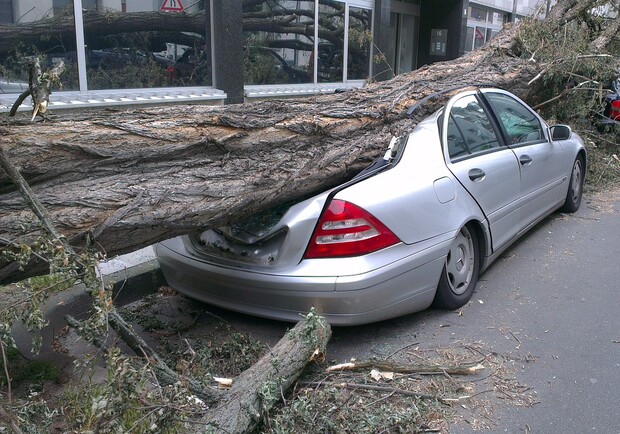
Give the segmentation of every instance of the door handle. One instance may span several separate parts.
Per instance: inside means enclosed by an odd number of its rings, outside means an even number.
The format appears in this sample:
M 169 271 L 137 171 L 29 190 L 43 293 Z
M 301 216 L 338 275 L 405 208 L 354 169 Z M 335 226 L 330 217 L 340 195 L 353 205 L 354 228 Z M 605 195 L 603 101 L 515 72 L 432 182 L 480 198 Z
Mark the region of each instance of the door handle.
M 474 168 L 470 170 L 469 169 L 468 175 L 471 181 L 481 181 L 485 176 L 486 175 L 484 171 L 478 168 Z
M 521 165 L 527 165 L 531 163 L 532 162 L 532 158 L 528 155 L 524 154 L 519 159 Z

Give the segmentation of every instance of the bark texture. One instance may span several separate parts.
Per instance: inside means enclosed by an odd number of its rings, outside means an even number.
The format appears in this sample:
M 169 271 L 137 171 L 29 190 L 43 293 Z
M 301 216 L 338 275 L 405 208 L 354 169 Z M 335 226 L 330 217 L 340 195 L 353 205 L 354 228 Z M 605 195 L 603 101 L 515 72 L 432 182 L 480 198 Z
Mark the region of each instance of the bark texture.
M 446 97 L 431 98 L 410 119 L 406 113 L 408 108 L 425 97 L 454 86 L 484 82 L 507 88 L 527 99 L 531 90 L 526 84 L 539 70 L 534 65 L 515 57 L 507 57 L 500 62 L 489 61 L 497 50 L 508 50 L 513 33 L 508 32 L 492 46 L 451 62 L 435 64 L 385 82 L 373 84 L 356 91 L 297 100 L 273 100 L 234 106 L 172 106 L 57 114 L 51 121 L 31 124 L 29 119 L 17 119 L 1 129 L 2 138 L 0 144 L 52 216 L 56 227 L 76 246 L 83 245 L 88 236 L 108 254 L 126 252 L 175 235 L 210 226 L 217 226 L 336 185 L 351 177 L 383 153 L 392 135 L 400 135 L 412 128 L 421 117 L 437 109 Z M 7 241 L 31 240 L 38 233 L 33 216 L 6 175 L 0 171 L 0 246 Z M 7 277 L 0 269 L 0 281 Z
M 261 359 L 235 379 L 232 387 L 213 408 L 209 409 L 202 421 L 203 426 L 196 424 L 196 432 L 239 433 L 252 432 L 262 418 L 297 379 L 306 366 L 318 353 L 322 353 L 331 335 L 331 330 L 328 324 L 316 317 L 312 317 L 301 321 L 292 329 Z
M 540 50 L 546 49 L 562 59 L 574 59 L 577 53 L 564 53 L 547 42 L 522 42 L 523 25 L 506 29 L 489 44 L 456 60 L 429 65 L 386 82 L 370 84 L 359 90 L 298 100 L 272 100 L 226 107 L 173 105 L 154 107 L 57 114 L 48 122 L 30 123 L 29 119 L 17 118 L 0 127 L 0 144 L 48 210 L 56 226 L 74 246 L 83 246 L 88 239 L 110 255 L 130 251 L 175 235 L 231 222 L 291 200 L 301 198 L 336 185 L 351 177 L 383 153 L 392 135 L 401 135 L 412 129 L 420 119 L 442 105 L 455 87 L 485 83 L 508 89 L 534 106 L 538 102 L 544 74 L 560 62 L 540 60 Z M 32 241 L 38 234 L 35 219 L 6 175 L 0 170 L 0 249 L 21 241 Z M 564 35 L 558 45 L 566 45 L 565 27 L 568 20 L 577 20 L 598 1 L 564 1 L 557 3 L 546 23 L 546 35 Z M 22 278 L 10 264 L 0 262 L 0 282 Z M 617 38 L 617 24 L 590 37 L 604 36 L 606 43 L 596 45 L 598 51 Z M 423 99 L 424 103 L 410 118 L 406 110 Z

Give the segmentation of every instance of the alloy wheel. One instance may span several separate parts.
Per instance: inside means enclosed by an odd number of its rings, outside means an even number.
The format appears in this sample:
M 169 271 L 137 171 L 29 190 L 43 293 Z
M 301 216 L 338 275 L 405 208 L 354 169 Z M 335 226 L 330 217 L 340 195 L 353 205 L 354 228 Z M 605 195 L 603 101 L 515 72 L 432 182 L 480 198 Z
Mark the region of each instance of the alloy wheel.
M 455 239 L 446 258 L 446 265 L 445 263 L 447 277 L 450 289 L 454 294 L 459 295 L 463 294 L 468 288 L 474 273 L 474 243 L 470 232 L 467 227 L 463 227 Z

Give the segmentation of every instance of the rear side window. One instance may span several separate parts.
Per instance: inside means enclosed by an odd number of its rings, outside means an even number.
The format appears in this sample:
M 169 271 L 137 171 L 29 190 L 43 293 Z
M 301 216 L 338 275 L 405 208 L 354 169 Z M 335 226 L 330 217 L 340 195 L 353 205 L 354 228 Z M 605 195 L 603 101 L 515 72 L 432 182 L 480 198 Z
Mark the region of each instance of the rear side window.
M 474 95 L 470 95 L 462 98 L 453 105 L 448 122 L 447 140 L 449 155 L 452 161 L 458 160 L 476 154 L 490 151 L 500 147 L 500 144 L 490 121 L 486 113 L 483 109 Z
M 485 93 L 484 95 L 492 107 L 503 127 L 506 134 L 507 143 L 514 145 L 525 143 L 540 141 L 545 139 L 542 126 L 538 118 L 526 107 L 514 99 L 507 95 L 495 93 Z

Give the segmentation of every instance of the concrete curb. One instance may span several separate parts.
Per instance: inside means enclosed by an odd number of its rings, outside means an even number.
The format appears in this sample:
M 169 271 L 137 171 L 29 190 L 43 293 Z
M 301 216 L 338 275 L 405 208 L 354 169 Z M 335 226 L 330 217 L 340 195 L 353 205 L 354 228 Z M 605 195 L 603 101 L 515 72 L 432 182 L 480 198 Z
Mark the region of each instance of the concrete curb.
M 156 291 L 159 287 L 165 284 L 165 280 L 161 272 L 152 247 L 148 247 L 139 251 L 114 258 L 99 265 L 99 270 L 103 277 L 106 284 L 112 285 L 115 305 L 120 306 L 130 303 Z M 12 335 L 21 354 L 29 359 L 46 360 L 58 360 L 60 355 L 52 350 L 52 344 L 59 331 L 66 326 L 65 315 L 69 314 L 79 319 L 86 316 L 92 304 L 90 295 L 85 292 L 85 286 L 81 284 L 51 296 L 47 299 L 42 309 L 48 325 L 40 331 L 43 343 L 40 353 L 35 355 L 32 351 L 32 338 L 36 335 L 28 331 L 22 322 L 15 323 L 12 330 Z

